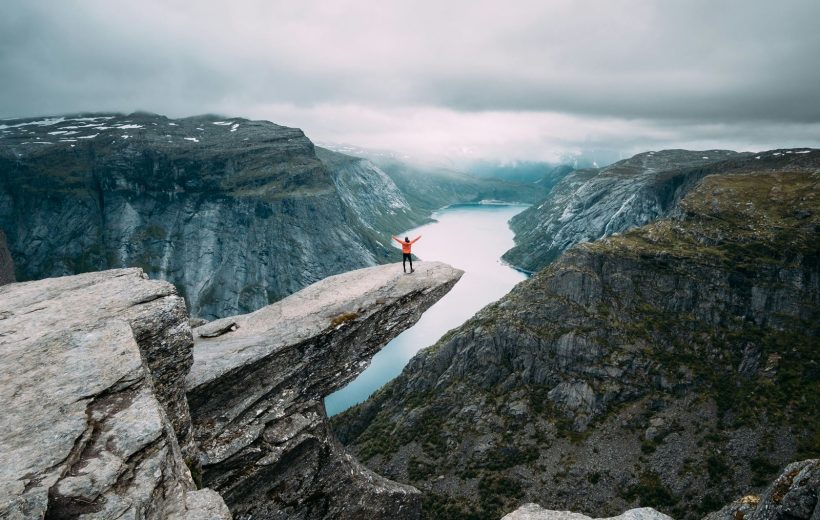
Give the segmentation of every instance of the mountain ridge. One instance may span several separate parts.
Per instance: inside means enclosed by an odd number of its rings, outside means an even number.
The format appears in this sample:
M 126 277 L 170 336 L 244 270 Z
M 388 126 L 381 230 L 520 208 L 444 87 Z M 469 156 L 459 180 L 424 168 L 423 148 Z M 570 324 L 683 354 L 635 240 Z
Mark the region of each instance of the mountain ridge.
M 606 517 L 638 504 L 655 507 L 677 518 L 697 518 L 766 481 L 775 469 L 793 460 L 814 456 L 820 451 L 815 393 L 820 392 L 816 353 L 820 331 L 820 234 L 820 152 L 803 153 L 793 169 L 781 154 L 759 170 L 705 176 L 666 218 L 602 240 L 575 245 L 546 268 L 414 357 L 399 377 L 362 404 L 332 419 L 337 434 L 365 464 L 392 478 L 416 486 L 426 494 L 426 518 L 497 518 L 523 500 Z
M 504 260 L 521 269 L 532 273 L 546 266 L 568 248 L 575 244 L 595 240 L 645 224 L 669 214 L 680 200 L 704 177 L 712 173 L 786 167 L 796 168 L 811 148 L 773 150 L 755 153 L 723 150 L 692 151 L 677 149 L 645 152 L 602 168 L 576 170 L 559 181 L 545 199 L 512 219 L 511 226 L 515 233 L 516 246 L 504 254 Z

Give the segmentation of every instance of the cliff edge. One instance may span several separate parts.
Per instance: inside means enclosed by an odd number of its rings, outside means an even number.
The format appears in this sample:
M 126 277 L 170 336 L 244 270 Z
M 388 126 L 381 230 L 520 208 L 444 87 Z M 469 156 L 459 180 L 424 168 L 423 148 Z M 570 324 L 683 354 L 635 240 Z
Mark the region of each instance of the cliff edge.
M 368 366 L 370 358 L 391 339 L 416 322 L 424 311 L 449 291 L 463 273 L 439 262 L 419 262 L 415 273 L 406 275 L 395 264 L 359 270 L 327 278 L 281 301 L 248 315 L 222 319 L 195 329 L 194 365 L 187 380 L 196 441 L 203 451 L 203 482 L 223 494 L 233 513 L 261 518 L 311 519 L 316 518 L 417 518 L 422 500 L 416 489 L 384 479 L 362 466 L 346 453 L 329 430 L 322 399 L 354 378 Z

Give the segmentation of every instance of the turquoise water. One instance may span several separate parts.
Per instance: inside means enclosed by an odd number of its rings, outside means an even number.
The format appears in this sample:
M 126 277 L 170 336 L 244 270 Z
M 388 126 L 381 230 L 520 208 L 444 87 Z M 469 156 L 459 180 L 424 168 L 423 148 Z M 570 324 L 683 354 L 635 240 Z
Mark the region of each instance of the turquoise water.
M 400 234 L 401 239 L 406 235 L 412 239 L 421 233 L 422 237 L 413 247 L 413 251 L 421 260 L 442 261 L 465 271 L 463 277 L 449 293 L 429 309 L 416 324 L 395 338 L 373 358 L 369 367 L 345 387 L 327 397 L 325 403 L 328 415 L 334 415 L 364 400 L 376 390 L 398 375 L 408 362 L 418 351 L 435 343 L 444 333 L 460 325 L 489 303 L 499 299 L 527 276 L 500 262 L 501 255 L 513 246 L 513 234 L 507 224 L 510 218 L 525 209 L 526 205 L 505 205 L 471 204 L 451 206 L 432 215 L 437 221 Z M 396 259 L 401 261 L 401 253 L 397 246 Z

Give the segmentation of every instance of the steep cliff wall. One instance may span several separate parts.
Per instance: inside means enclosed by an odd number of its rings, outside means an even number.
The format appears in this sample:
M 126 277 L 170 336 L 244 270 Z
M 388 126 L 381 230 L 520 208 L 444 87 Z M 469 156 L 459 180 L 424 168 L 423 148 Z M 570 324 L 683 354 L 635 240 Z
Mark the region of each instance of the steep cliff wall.
M 811 168 L 811 161 L 806 158 L 805 149 L 797 150 L 775 150 L 756 154 L 717 150 L 700 151 L 672 150 L 642 153 L 604 168 L 579 170 L 568 175 L 556 185 L 545 199 L 512 219 L 511 226 L 515 233 L 516 246 L 504 255 L 504 259 L 517 267 L 534 272 L 544 267 L 554 260 L 565 250 L 578 243 L 592 241 L 648 223 L 666 215 L 675 208 L 678 202 L 705 176 L 713 173 L 787 169 L 798 171 L 804 162 Z
M 347 209 L 369 230 L 379 239 L 390 239 L 390 235 L 409 229 L 429 220 L 430 212 L 413 207 L 393 180 L 383 171 L 369 160 L 350 156 L 317 147 L 316 155 L 327 167 L 330 172 L 337 190 Z
M 364 404 L 334 419 L 334 429 L 359 458 L 385 476 L 415 485 L 426 495 L 426 518 L 496 518 L 527 500 L 551 509 L 569 509 L 599 516 L 616 514 L 637 504 L 655 507 L 677 518 L 697 518 L 750 489 L 760 489 L 777 469 L 789 461 L 818 454 L 820 380 L 817 363 L 820 329 L 820 151 L 802 154 L 792 172 L 786 163 L 762 172 L 708 176 L 680 202 L 674 216 L 608 239 L 573 247 L 550 266 L 415 357 L 400 376 Z
M 335 180 L 326 166 L 316 157 L 313 145 L 301 131 L 266 122 L 202 117 L 174 120 L 150 114 L 129 114 L 5 122 L 0 128 L 0 229 L 4 229 L 21 280 L 27 280 L 125 266 L 141 266 L 150 276 L 173 282 L 183 294 L 193 315 L 209 319 L 254 310 L 329 275 L 386 261 L 391 258 L 385 237 L 377 237 L 340 195 L 339 188 L 349 184 L 342 173 Z M 375 214 L 390 212 L 381 199 L 371 197 L 362 202 Z
M 13 260 L 7 246 L 6 236 L 2 229 L 0 229 L 0 285 L 2 285 L 13 282 L 16 280 Z

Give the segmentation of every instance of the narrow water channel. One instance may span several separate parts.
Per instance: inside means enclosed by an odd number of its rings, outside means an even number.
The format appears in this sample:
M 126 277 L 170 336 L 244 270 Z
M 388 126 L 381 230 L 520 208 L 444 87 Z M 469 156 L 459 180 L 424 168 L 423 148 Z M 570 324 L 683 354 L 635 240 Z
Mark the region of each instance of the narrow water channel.
M 327 397 L 325 403 L 328 415 L 334 415 L 364 400 L 376 390 L 398 375 L 410 359 L 420 350 L 433 344 L 449 330 L 462 324 L 480 309 L 504 295 L 527 276 L 501 262 L 500 256 L 513 246 L 513 234 L 508 225 L 509 219 L 525 209 L 526 205 L 498 204 L 470 204 L 452 206 L 436 212 L 433 216 L 437 221 L 400 234 L 414 238 L 421 233 L 422 237 L 413 247 L 414 253 L 422 260 L 442 261 L 466 271 L 463 277 L 449 293 L 429 309 L 415 325 L 398 336 L 373 357 L 371 365 L 357 378 L 343 388 Z M 400 261 L 401 255 L 397 248 L 396 259 Z

